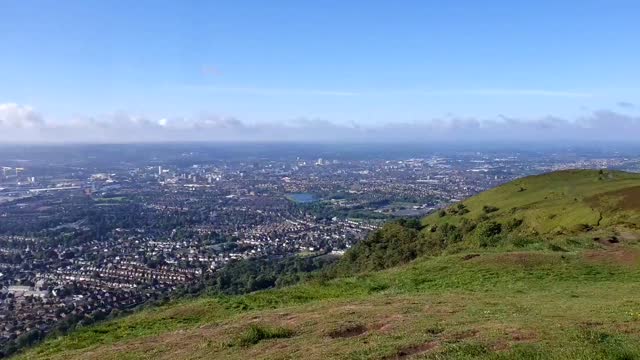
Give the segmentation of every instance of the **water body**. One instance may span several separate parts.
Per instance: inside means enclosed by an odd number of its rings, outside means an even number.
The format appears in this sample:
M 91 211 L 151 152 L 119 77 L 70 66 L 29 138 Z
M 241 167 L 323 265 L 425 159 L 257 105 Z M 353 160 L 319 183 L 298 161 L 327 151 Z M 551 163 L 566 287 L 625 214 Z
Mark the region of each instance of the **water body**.
M 318 199 L 316 196 L 310 193 L 289 193 L 291 194 L 287 194 L 287 198 L 288 198 L 293 201 L 299 203 L 311 203 L 317 201 Z
M 392 213 L 393 216 L 423 216 L 428 214 L 433 210 L 431 209 L 405 209 L 401 210 L 398 210 Z

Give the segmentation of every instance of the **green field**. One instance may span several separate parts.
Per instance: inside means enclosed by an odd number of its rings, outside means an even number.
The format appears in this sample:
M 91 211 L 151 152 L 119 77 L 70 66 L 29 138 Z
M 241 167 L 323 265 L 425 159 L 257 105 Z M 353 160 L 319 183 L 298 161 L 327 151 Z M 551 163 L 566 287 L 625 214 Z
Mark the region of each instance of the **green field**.
M 69 335 L 48 341 L 18 356 L 24 359 L 402 359 L 640 359 L 640 247 L 639 214 L 640 176 L 618 172 L 571 171 L 526 178 L 479 195 L 440 214 L 436 213 L 423 220 L 423 227 L 411 234 L 429 245 L 445 224 L 458 224 L 458 238 L 438 251 L 425 250 L 413 261 L 384 270 L 348 275 L 326 280 L 317 279 L 300 285 L 239 296 L 199 298 L 148 309 L 124 318 L 79 329 Z M 486 244 L 482 237 L 487 223 L 500 223 L 503 230 Z M 373 244 L 390 254 L 394 251 L 383 235 Z M 371 251 L 371 247 L 361 246 L 353 251 Z M 392 225 L 382 231 L 396 231 Z M 361 253 L 357 260 L 368 259 Z

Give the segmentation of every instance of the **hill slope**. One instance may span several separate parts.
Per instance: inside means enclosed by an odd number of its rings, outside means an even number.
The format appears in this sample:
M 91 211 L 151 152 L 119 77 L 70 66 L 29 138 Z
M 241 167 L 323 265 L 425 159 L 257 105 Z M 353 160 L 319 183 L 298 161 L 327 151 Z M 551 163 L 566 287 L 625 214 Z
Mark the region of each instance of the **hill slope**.
M 542 234 L 554 234 L 571 232 L 577 230 L 584 230 L 589 227 L 608 227 L 616 225 L 625 225 L 635 229 L 640 223 L 640 175 L 615 171 L 569 170 L 523 178 L 482 193 L 462 203 L 470 212 L 463 214 L 455 214 L 450 211 L 440 220 L 438 214 L 434 214 L 424 220 L 428 223 L 440 223 L 447 222 L 458 223 L 461 218 L 476 218 L 485 215 L 500 221 L 506 221 L 512 218 L 526 219 L 525 223 L 530 229 Z
M 618 172 L 570 171 L 525 178 L 484 193 L 423 220 L 423 224 L 391 224 L 354 249 L 340 264 L 344 272 L 386 267 L 419 257 L 413 261 L 384 270 L 238 296 L 189 300 L 143 311 L 125 318 L 80 329 L 67 336 L 48 341 L 20 356 L 26 359 L 245 359 L 249 358 L 298 359 L 488 358 L 493 359 L 531 358 L 624 359 L 640 357 L 640 254 L 638 230 L 640 176 Z M 386 263 L 378 258 L 406 251 L 415 253 Z

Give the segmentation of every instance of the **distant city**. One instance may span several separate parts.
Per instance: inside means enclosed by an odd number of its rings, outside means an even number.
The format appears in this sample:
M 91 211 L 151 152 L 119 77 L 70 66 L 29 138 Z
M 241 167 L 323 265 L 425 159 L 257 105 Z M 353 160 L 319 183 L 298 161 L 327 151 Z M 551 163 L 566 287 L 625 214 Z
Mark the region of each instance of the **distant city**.
M 35 329 L 43 333 L 61 330 L 86 318 L 99 319 L 168 296 L 179 287 L 216 272 L 231 262 L 247 259 L 304 256 L 339 256 L 386 221 L 400 217 L 419 217 L 498 185 L 520 177 L 554 170 L 578 168 L 609 168 L 640 172 L 640 150 L 611 148 L 546 150 L 524 149 L 469 151 L 465 149 L 386 145 L 375 146 L 234 144 L 224 145 L 185 144 L 181 145 L 124 145 L 0 147 L 0 279 L 0 347 L 15 346 L 16 338 Z

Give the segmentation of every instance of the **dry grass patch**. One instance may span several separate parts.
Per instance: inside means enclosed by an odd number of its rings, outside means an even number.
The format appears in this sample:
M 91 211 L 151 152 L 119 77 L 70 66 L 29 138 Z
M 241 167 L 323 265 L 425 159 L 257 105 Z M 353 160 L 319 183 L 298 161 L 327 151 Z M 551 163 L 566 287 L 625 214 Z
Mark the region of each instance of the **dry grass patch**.
M 640 251 L 632 248 L 620 248 L 613 250 L 605 250 L 587 251 L 583 254 L 584 258 L 587 263 L 613 265 L 632 267 L 637 266 L 640 262 Z

